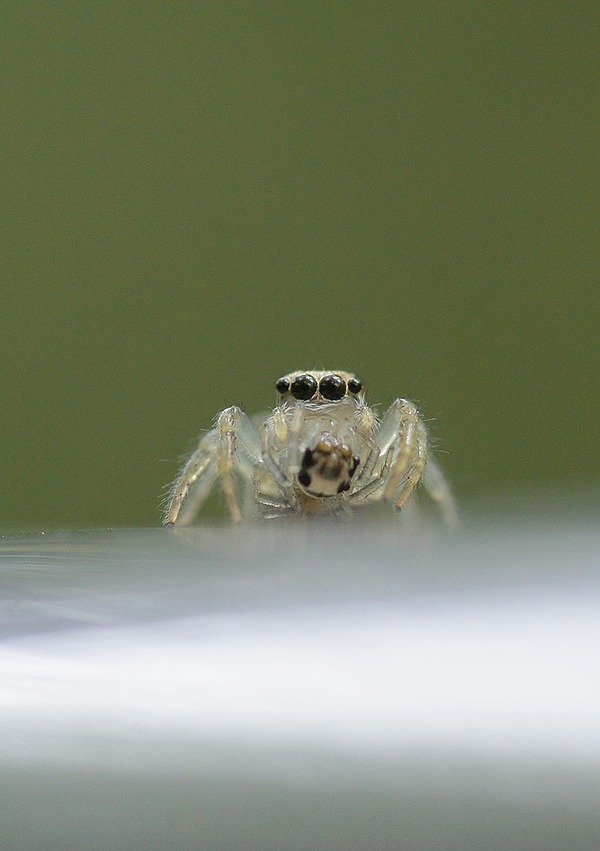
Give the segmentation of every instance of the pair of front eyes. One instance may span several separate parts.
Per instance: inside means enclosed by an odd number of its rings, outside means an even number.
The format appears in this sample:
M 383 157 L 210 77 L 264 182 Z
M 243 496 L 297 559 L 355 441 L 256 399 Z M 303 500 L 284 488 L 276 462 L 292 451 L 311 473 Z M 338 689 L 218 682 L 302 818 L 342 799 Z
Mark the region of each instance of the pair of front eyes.
M 281 394 L 290 393 L 296 400 L 308 401 L 316 394 L 317 390 L 322 397 L 330 401 L 337 401 L 345 397 L 347 393 L 356 394 L 362 390 L 362 382 L 354 376 L 346 382 L 341 376 L 334 374 L 329 374 L 322 377 L 319 382 L 310 374 L 301 374 L 291 381 L 286 377 L 280 378 L 276 383 L 276 389 Z

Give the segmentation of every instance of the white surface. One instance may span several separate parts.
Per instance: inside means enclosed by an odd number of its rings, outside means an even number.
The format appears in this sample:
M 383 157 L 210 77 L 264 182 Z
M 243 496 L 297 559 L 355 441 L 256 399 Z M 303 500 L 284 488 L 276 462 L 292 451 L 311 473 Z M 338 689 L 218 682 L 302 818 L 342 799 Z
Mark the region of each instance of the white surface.
M 464 817 L 464 800 L 485 797 L 488 805 L 531 814 L 527 830 L 545 830 L 541 813 L 549 807 L 578 814 L 580 831 L 560 847 L 588 847 L 584 827 L 600 828 L 600 531 L 594 522 L 559 528 L 555 523 L 476 530 L 453 538 L 406 525 L 347 526 L 343 524 L 207 528 L 179 534 L 170 530 L 75 533 L 4 540 L 1 552 L 3 641 L 0 656 L 0 763 L 13 779 L 65 778 L 81 771 L 115 790 L 126 775 L 149 805 L 146 782 L 196 778 L 202 789 L 245 783 L 242 799 L 266 783 L 272 792 L 282 783 L 300 797 L 313 789 L 329 795 L 354 795 L 354 809 L 371 812 L 374 801 L 396 795 L 397 804 L 382 817 L 392 832 L 389 846 L 377 833 L 366 833 L 364 841 L 382 847 L 412 847 L 393 843 L 410 810 L 425 794 Z M 490 848 L 490 826 L 481 816 L 447 826 L 421 847 L 454 847 L 470 828 Z M 299 832 L 261 836 L 250 847 L 322 847 Z M 321 811 L 323 847 L 338 847 L 331 837 L 344 835 Z M 140 827 L 130 847 L 150 847 Z M 233 826 L 224 820 L 221 839 L 233 842 Z M 6 808 L 23 804 L 9 789 Z M 121 842 L 126 818 L 110 841 Z M 37 803 L 40 826 L 48 815 Z M 60 842 L 73 840 L 65 826 Z M 546 835 L 543 847 L 555 847 Z
M 552 757 L 600 764 L 600 601 L 596 596 L 572 595 L 565 601 L 555 591 L 536 595 L 530 592 L 511 599 L 445 603 L 416 611 L 388 604 L 312 607 L 279 614 L 261 612 L 190 618 L 108 629 L 89 628 L 9 644 L 0 657 L 2 731 L 19 729 L 46 741 L 28 752 L 23 740 L 1 735 L 0 754 L 7 759 L 76 759 L 81 745 L 75 739 L 93 734 L 123 738 L 134 718 L 136 738 L 176 734 L 193 741 L 220 738 L 336 748 L 374 756 L 418 750 L 457 749 L 486 756 Z M 147 754 L 133 752 L 128 759 L 145 763 Z

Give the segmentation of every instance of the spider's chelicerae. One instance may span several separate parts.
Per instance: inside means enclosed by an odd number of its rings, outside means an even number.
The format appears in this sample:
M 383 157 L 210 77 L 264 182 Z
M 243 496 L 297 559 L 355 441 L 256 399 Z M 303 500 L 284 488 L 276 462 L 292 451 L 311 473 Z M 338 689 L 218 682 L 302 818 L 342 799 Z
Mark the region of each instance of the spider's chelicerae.
M 366 403 L 363 384 L 354 374 L 341 371 L 297 371 L 276 380 L 277 404 L 271 413 L 250 419 L 238 406 L 229 407 L 218 415 L 215 428 L 205 434 L 172 487 L 164 520 L 165 525 L 189 526 L 218 478 L 232 519 L 238 523 L 246 513 L 270 518 L 292 514 L 345 513 L 355 506 L 381 501 L 392 503 L 399 510 L 406 505 L 420 479 L 448 520 L 454 517 L 454 500 L 442 473 L 430 456 L 425 425 L 414 403 L 396 398 L 381 420 Z M 246 486 L 243 501 L 240 497 L 240 483 Z

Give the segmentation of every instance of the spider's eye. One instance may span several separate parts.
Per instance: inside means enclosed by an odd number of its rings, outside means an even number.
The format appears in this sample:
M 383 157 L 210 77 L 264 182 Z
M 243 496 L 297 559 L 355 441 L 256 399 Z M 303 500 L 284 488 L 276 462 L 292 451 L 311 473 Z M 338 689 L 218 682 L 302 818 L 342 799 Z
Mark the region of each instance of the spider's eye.
M 289 380 L 285 377 L 283 377 L 278 379 L 275 386 L 278 393 L 283 394 L 289 391 L 290 387 Z
M 335 401 L 342 399 L 346 394 L 346 383 L 339 375 L 331 374 L 322 378 L 319 384 L 319 392 L 326 400 Z
M 295 399 L 305 401 L 310 400 L 314 395 L 317 389 L 317 382 L 310 374 L 302 374 L 294 379 L 291 385 L 291 393 Z
M 348 380 L 348 388 L 349 392 L 355 394 L 359 393 L 362 389 L 362 383 L 358 378 L 354 377 Z

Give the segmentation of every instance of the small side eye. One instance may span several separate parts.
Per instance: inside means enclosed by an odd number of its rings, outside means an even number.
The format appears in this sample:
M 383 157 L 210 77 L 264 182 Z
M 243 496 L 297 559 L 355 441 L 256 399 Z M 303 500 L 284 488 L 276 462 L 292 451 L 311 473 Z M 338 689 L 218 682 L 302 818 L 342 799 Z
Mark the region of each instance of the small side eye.
M 356 394 L 361 391 L 363 386 L 361 381 L 358 378 L 354 377 L 348 380 L 348 389 L 350 393 Z
M 291 385 L 291 392 L 294 398 L 298 400 L 307 401 L 313 397 L 317 389 L 317 382 L 310 374 L 303 374 L 295 378 Z
M 342 399 L 346 394 L 346 382 L 339 375 L 331 374 L 322 378 L 319 385 L 319 391 L 323 398 L 332 401 L 336 401 Z
M 278 379 L 275 386 L 278 393 L 283 394 L 288 392 L 290 388 L 290 384 L 288 378 L 284 377 Z

